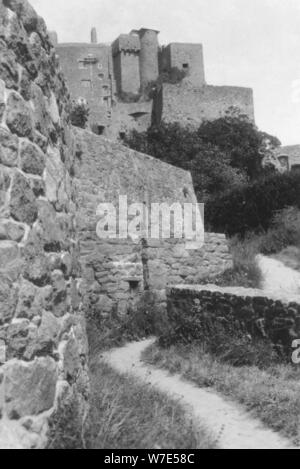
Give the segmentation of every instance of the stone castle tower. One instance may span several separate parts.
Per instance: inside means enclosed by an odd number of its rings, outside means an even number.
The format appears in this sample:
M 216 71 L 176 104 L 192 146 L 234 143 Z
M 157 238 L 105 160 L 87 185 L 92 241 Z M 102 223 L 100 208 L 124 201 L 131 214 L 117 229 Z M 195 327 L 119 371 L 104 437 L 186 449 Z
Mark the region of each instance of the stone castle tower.
M 56 48 L 73 99 L 82 103 L 86 102 L 90 110 L 90 126 L 95 133 L 102 134 L 117 140 L 130 130 L 144 131 L 153 123 L 159 125 L 161 121 L 170 122 L 179 122 L 185 126 L 199 126 L 204 119 L 213 120 L 225 114 L 229 108 L 237 108 L 254 121 L 253 92 L 248 88 L 206 85 L 202 44 L 174 43 L 160 47 L 158 40 L 159 31 L 148 28 L 133 30 L 128 34 L 121 34 L 111 45 L 98 42 L 96 27 L 91 29 L 91 43 L 58 43 L 57 33 L 49 33 Z M 151 100 L 145 98 L 145 92 L 149 84 L 155 83 L 161 74 L 168 75 L 174 68 L 185 72 L 185 77 L 179 84 L 164 82 Z

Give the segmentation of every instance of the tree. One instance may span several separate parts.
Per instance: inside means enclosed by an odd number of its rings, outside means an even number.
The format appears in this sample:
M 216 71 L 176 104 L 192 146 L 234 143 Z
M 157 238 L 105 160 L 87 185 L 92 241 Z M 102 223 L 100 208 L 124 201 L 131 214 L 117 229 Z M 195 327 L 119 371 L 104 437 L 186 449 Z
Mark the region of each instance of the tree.
M 215 145 L 223 152 L 229 155 L 231 167 L 240 169 L 251 180 L 261 176 L 261 175 L 270 168 L 265 168 L 264 161 L 269 156 L 269 152 L 273 150 L 280 145 L 280 141 L 275 137 L 264 132 L 258 130 L 254 123 L 249 120 L 248 116 L 241 114 L 238 109 L 231 107 L 228 111 L 225 116 L 213 121 L 205 121 L 200 127 L 198 133 L 200 139 L 205 143 L 209 143 Z
M 230 166 L 230 158 L 226 153 L 219 150 L 219 148 L 209 143 L 205 143 L 199 138 L 198 131 L 182 127 L 177 123 L 168 124 L 163 123 L 158 127 L 152 127 L 142 134 L 134 131 L 127 137 L 125 141 L 127 145 L 136 150 L 153 156 L 165 162 L 190 171 L 192 175 L 197 196 L 200 202 L 205 202 L 211 195 L 242 183 L 246 180 L 243 174 L 238 168 L 234 168 Z
M 230 164 L 228 155 L 219 151 L 217 147 L 208 144 L 207 147 L 202 149 L 192 160 L 190 168 L 194 183 L 195 191 L 200 202 L 207 202 L 212 195 L 223 193 L 230 188 L 236 188 L 246 183 L 246 176 L 237 168 L 233 168 Z
M 89 118 L 89 110 L 86 104 L 73 101 L 71 110 L 70 114 L 70 118 L 72 125 L 77 126 L 75 127 L 85 128 Z
M 197 196 L 200 201 L 206 202 L 210 197 L 218 195 L 229 189 L 237 188 L 259 178 L 263 179 L 276 170 L 269 166 L 265 167 L 264 161 L 280 143 L 278 139 L 264 132 L 259 131 L 254 124 L 246 117 L 232 107 L 225 116 L 211 122 L 205 122 L 197 129 L 182 127 L 177 123 L 163 123 L 158 127 L 152 126 L 146 132 L 140 133 L 134 131 L 125 138 L 127 145 L 136 150 L 153 156 L 165 162 L 190 171 L 192 175 Z

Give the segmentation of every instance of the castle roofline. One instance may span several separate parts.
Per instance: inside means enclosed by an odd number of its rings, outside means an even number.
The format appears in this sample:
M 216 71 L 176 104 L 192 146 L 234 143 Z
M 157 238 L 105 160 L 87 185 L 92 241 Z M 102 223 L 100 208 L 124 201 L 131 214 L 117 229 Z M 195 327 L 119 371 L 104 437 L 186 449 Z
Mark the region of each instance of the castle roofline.
M 142 28 L 144 27 L 140 28 L 139 30 L 134 30 L 136 29 L 131 30 L 130 34 L 138 34 L 142 33 L 146 31 L 152 31 L 158 34 L 160 33 L 160 31 L 150 28 Z
M 133 35 L 129 34 L 121 34 L 112 44 L 112 49 L 113 55 L 115 55 L 122 51 L 125 52 L 139 52 L 141 48 L 140 40 L 138 36 Z
M 96 43 L 98 44 L 87 42 L 89 43 L 83 42 L 78 42 L 74 43 L 59 43 L 55 46 L 56 48 L 71 47 L 78 47 L 94 48 L 106 48 L 110 47 L 110 44 L 104 43 Z
M 172 42 L 170 43 L 165 46 L 162 47 L 168 47 L 172 45 L 179 45 L 190 46 L 188 47 L 193 46 L 203 46 L 203 44 L 202 43 L 190 42 Z

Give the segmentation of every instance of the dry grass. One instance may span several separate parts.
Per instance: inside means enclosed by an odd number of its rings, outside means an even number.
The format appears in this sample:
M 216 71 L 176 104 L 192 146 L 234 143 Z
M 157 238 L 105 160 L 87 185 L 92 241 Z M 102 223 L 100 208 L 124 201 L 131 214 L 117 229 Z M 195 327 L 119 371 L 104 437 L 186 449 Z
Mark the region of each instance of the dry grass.
M 161 393 L 146 385 L 139 384 L 133 379 L 127 376 L 122 376 L 115 372 L 108 366 L 94 359 L 91 365 L 91 383 L 92 387 L 91 414 L 90 447 L 94 449 L 198 449 L 212 449 L 216 444 L 205 429 L 196 429 L 195 425 L 187 416 L 180 404 Z
M 296 445 L 300 445 L 300 367 L 293 365 L 276 365 L 267 367 L 262 370 L 255 366 L 234 367 L 220 362 L 211 356 L 204 353 L 201 347 L 193 345 L 181 345 L 173 346 L 167 349 L 163 349 L 154 344 L 144 352 L 143 359 L 146 363 L 162 368 L 168 369 L 172 373 L 177 373 L 201 387 L 212 387 L 231 399 L 243 404 L 245 408 L 271 428 L 281 433 L 292 440 Z

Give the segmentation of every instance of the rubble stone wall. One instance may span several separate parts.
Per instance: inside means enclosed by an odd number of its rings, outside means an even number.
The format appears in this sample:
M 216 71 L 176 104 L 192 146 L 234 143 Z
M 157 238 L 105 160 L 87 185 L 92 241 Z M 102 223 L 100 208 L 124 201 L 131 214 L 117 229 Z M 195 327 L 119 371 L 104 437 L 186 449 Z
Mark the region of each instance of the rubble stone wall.
M 81 307 L 82 301 L 80 272 L 74 219 L 76 200 L 72 178 L 74 170 L 75 142 L 68 120 L 69 104 L 69 95 L 60 71 L 55 50 L 50 43 L 45 24 L 25 0 L 0 0 L 0 447 L 5 448 L 41 448 L 49 443 L 49 423 L 58 409 L 67 403 L 76 402 L 80 422 L 84 421 L 87 412 L 88 382 L 86 365 L 87 347 L 84 318 Z
M 287 301 L 279 296 L 267 295 L 262 290 L 237 287 L 218 287 L 214 285 L 200 285 L 194 286 L 180 285 L 176 287 L 170 287 L 167 292 L 167 303 L 168 317 L 172 330 L 188 327 L 189 333 L 195 339 L 200 338 L 206 334 L 205 341 L 214 341 L 214 326 L 220 325 L 227 331 L 241 331 L 253 338 L 258 338 L 270 341 L 282 351 L 291 358 L 293 350 L 292 342 L 300 337 L 300 297 L 294 297 Z
M 168 203 L 166 204 L 196 202 L 191 176 L 188 172 L 164 163 L 159 160 L 132 150 L 122 145 L 82 130 L 76 130 L 77 142 L 81 156 L 76 159 L 76 191 L 78 196 L 79 208 L 77 216 L 78 229 L 80 233 L 81 259 L 91 298 L 100 314 L 107 315 L 114 311 L 122 315 L 140 298 L 147 289 L 156 293 L 156 306 L 165 310 L 166 304 L 165 289 L 167 285 L 179 283 L 198 283 L 204 276 L 218 274 L 233 265 L 225 236 L 221 234 L 207 234 L 203 248 L 195 250 L 187 250 L 184 239 L 148 239 L 144 242 L 134 242 L 129 239 L 100 239 L 95 231 L 99 220 L 97 209 L 99 203 L 112 203 L 118 208 L 119 196 L 127 196 L 128 206 L 134 202 L 145 203 L 149 208 L 152 203 Z

